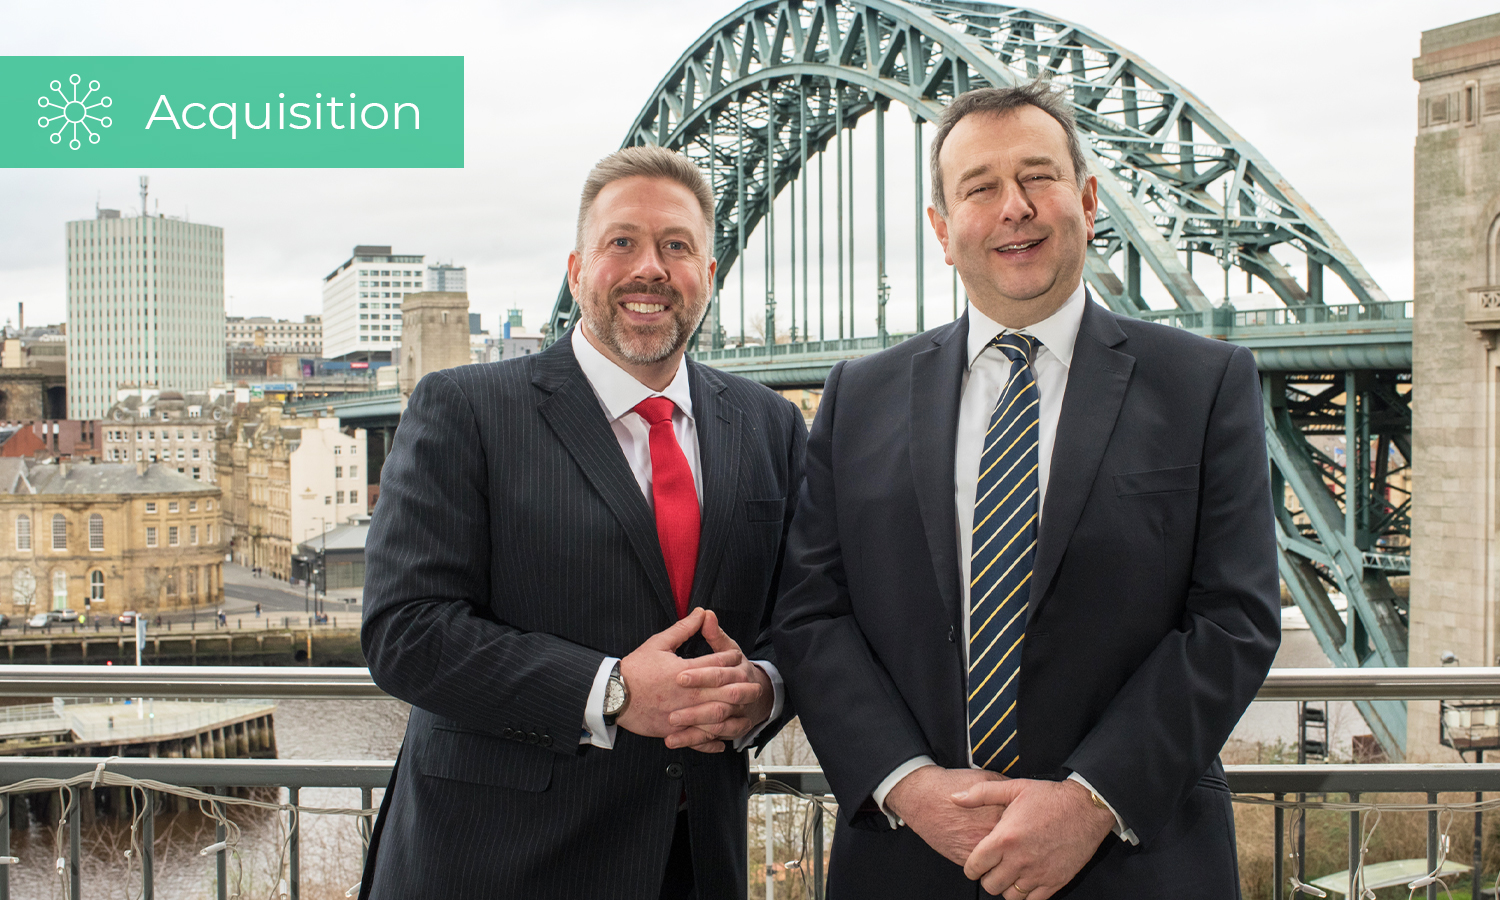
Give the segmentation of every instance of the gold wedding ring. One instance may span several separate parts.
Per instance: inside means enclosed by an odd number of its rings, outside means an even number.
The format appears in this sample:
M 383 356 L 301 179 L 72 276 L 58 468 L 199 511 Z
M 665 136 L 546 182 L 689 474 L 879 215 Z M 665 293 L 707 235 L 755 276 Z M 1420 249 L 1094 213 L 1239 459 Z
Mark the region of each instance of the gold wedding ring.
M 1020 894 L 1022 898 L 1026 897 L 1031 891 L 1019 888 L 1018 882 L 1017 884 L 1013 884 L 1012 889 L 1013 890 Z

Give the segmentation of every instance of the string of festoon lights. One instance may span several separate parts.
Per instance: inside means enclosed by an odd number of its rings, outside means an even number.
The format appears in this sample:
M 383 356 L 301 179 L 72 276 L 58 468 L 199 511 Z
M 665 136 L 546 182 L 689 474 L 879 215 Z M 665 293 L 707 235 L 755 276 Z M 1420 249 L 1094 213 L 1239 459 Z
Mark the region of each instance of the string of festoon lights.
M 127 788 L 130 792 L 132 813 L 129 848 L 123 851 L 127 879 L 126 886 L 127 900 L 136 900 L 130 889 L 133 884 L 143 884 L 141 836 L 144 820 L 150 808 L 147 792 L 154 791 L 196 801 L 201 812 L 223 830 L 225 838 L 200 849 L 199 857 L 226 852 L 233 861 L 234 873 L 228 897 L 243 900 L 243 864 L 237 851 L 242 830 L 228 815 L 227 807 L 236 806 L 276 812 L 281 838 L 276 870 L 279 874 L 285 868 L 292 835 L 302 814 L 342 816 L 367 818 L 376 815 L 378 809 L 319 807 L 214 794 L 187 787 L 154 780 L 133 778 L 108 770 L 107 766 L 121 757 L 113 756 L 98 763 L 92 772 L 66 778 L 31 778 L 0 787 L 0 796 L 58 791 L 62 810 L 54 833 L 55 869 L 63 895 L 67 896 L 67 870 L 66 833 L 72 816 L 77 815 L 80 790 L 104 787 Z M 286 900 L 288 893 L 284 880 L 272 886 L 269 900 Z M 0 865 L 17 865 L 21 861 L 15 856 L 0 856 Z M 345 893 L 346 898 L 356 896 L 360 886 L 358 882 Z M 369 830 L 361 825 L 361 840 L 368 846 Z

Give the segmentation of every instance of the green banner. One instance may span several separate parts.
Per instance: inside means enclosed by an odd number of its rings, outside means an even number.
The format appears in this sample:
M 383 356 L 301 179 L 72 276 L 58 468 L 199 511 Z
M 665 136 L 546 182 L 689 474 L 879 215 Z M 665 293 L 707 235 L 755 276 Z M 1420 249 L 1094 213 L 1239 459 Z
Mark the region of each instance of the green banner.
M 0 65 L 0 168 L 180 167 L 271 168 L 463 167 L 464 161 L 464 70 L 462 57 L 406 56 L 384 57 L 2 57 Z

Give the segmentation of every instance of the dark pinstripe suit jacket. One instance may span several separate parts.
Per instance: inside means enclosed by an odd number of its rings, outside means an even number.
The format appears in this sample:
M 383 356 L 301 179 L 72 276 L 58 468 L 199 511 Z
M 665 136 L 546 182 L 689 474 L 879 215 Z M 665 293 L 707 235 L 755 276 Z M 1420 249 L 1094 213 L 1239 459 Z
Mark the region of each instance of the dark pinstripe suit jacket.
M 586 699 L 603 658 L 625 655 L 675 620 L 675 610 L 652 514 L 566 336 L 544 352 L 516 360 L 447 370 L 424 377 L 412 396 L 381 477 L 381 495 L 368 540 L 363 645 L 374 679 L 384 690 L 414 705 L 398 766 L 379 817 L 365 874 L 363 895 L 381 900 L 524 897 L 658 897 L 682 791 L 687 793 L 695 876 L 703 899 L 745 896 L 746 761 L 741 753 L 703 754 L 620 731 L 613 750 L 579 746 Z M 763 386 L 689 362 L 689 375 L 703 471 L 703 526 L 691 603 L 716 611 L 725 630 L 754 658 L 774 659 L 767 631 L 781 554 L 801 478 L 806 426 L 795 407 Z M 697 637 L 683 655 L 709 652 Z

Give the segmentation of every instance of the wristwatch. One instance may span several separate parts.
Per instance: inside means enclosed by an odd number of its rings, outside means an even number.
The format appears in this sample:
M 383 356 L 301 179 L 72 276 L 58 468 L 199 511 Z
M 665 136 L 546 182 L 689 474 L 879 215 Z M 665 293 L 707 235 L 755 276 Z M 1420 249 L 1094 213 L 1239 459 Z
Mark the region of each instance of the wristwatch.
M 603 718 L 606 726 L 613 726 L 619 716 L 623 714 L 628 708 L 630 700 L 629 690 L 621 675 L 620 664 L 616 663 L 606 683 L 604 698 Z

